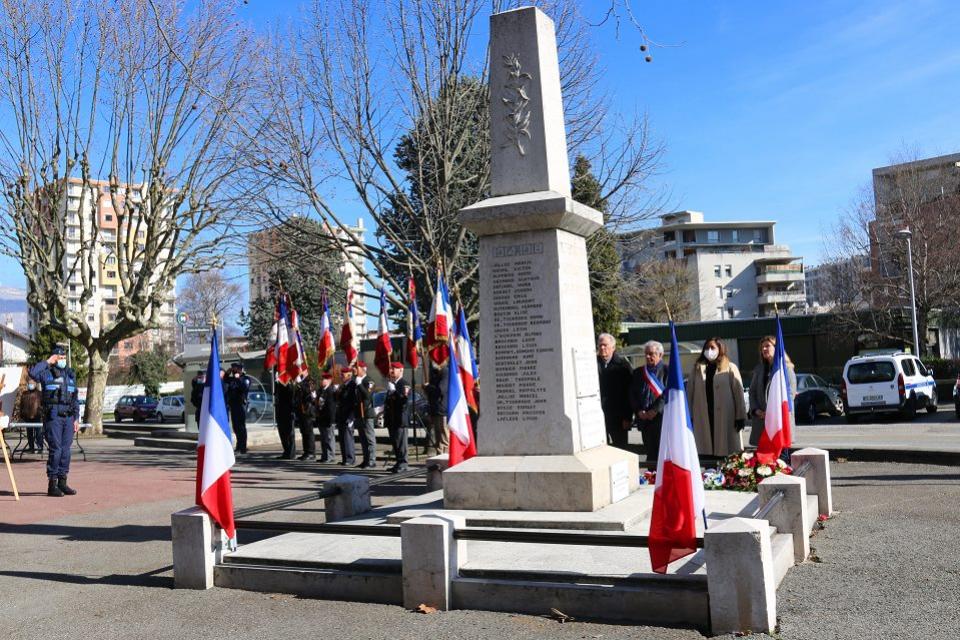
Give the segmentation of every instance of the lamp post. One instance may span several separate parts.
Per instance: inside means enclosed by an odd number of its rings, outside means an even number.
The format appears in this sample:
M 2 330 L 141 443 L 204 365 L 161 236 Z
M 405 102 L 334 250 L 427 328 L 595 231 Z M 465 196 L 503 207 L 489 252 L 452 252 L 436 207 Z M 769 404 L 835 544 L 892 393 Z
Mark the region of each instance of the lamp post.
M 911 243 L 912 233 L 910 229 L 904 229 L 894 233 L 897 237 L 906 239 L 907 247 L 908 269 L 908 278 L 910 290 L 911 302 L 911 312 L 913 340 L 915 355 L 920 358 L 920 345 L 918 337 L 916 310 L 913 267 L 912 262 L 912 247 Z

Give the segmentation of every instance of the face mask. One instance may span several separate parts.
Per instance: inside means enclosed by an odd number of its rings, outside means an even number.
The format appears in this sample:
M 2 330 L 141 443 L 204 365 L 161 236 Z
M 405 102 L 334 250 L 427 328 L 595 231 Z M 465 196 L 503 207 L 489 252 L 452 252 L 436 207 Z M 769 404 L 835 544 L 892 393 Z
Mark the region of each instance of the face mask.
M 709 348 L 704 353 L 705 357 L 710 361 L 714 361 L 718 357 L 719 353 L 718 349 L 714 348 Z
M 57 363 L 57 367 L 61 369 L 65 369 L 67 365 L 67 364 L 66 360 L 59 360 Z
M 35 390 L 36 387 L 35 384 L 31 383 L 29 384 L 28 385 L 28 389 L 31 390 Z

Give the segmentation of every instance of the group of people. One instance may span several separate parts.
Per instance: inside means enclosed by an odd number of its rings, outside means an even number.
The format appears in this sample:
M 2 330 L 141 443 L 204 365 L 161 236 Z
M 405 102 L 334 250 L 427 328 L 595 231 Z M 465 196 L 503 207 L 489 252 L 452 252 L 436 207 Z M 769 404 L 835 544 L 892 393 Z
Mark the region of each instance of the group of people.
M 759 343 L 760 361 L 753 370 L 749 387 L 749 408 L 745 400 L 743 380 L 736 364 L 732 362 L 722 339 L 717 337 L 706 340 L 687 378 L 686 390 L 698 453 L 703 457 L 720 458 L 744 451 L 742 431 L 750 418 L 751 426 L 749 445 L 757 446 L 764 424 L 767 392 L 773 372 L 772 366 L 776 342 L 774 336 L 764 336 Z M 597 347 L 601 402 L 609 444 L 625 448 L 631 428 L 640 430 L 648 461 L 655 462 L 658 457 L 664 405 L 666 394 L 667 368 L 662 361 L 664 350 L 661 342 L 649 341 L 644 346 L 644 364 L 634 370 L 624 356 L 616 352 L 616 341 L 611 334 L 600 334 Z M 796 378 L 792 364 L 787 357 L 787 370 L 791 392 L 796 395 Z
M 339 444 L 340 465 L 371 469 L 378 468 L 375 431 L 377 415 L 374 403 L 375 384 L 367 375 L 367 364 L 359 359 L 351 366 L 340 371 L 340 381 L 336 384 L 333 373 L 323 372 L 318 380 L 311 375 L 291 384 L 276 384 L 274 391 L 274 412 L 282 449 L 278 459 L 334 463 Z M 413 406 L 410 382 L 404 379 L 404 365 L 400 362 L 392 362 L 388 371 L 383 409 L 383 424 L 388 430 L 394 461 L 390 471 L 397 474 L 408 469 L 407 429 L 410 423 Z M 247 454 L 246 419 L 252 380 L 245 372 L 241 362 L 234 362 L 228 372 L 222 372 L 224 396 L 235 437 L 237 454 Z M 430 444 L 437 453 L 444 453 L 449 442 L 442 389 L 442 374 L 438 369 L 432 384 L 424 384 L 432 416 L 429 436 Z M 191 401 L 196 408 L 196 418 L 199 423 L 206 374 L 202 371 L 193 379 Z M 296 456 L 296 430 L 300 433 L 303 449 L 301 455 Z M 360 461 L 358 465 L 354 433 L 359 435 Z M 319 460 L 317 454 L 317 440 L 320 444 Z

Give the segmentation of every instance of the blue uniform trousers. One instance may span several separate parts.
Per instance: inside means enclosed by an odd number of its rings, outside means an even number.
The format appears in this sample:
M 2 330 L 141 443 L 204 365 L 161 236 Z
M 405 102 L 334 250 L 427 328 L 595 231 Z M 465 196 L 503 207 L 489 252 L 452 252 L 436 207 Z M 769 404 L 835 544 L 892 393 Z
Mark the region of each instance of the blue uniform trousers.
M 44 420 L 44 431 L 48 447 L 47 474 L 48 478 L 66 477 L 69 471 L 71 456 L 71 448 L 74 436 L 74 419 L 72 415 L 64 416 L 56 415 L 57 409 L 53 409 L 54 415 Z

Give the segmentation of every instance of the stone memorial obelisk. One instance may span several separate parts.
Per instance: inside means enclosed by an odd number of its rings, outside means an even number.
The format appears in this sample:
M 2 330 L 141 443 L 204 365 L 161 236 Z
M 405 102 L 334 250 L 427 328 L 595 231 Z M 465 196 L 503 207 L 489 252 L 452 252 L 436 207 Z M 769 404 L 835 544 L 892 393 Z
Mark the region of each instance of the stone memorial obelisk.
M 638 456 L 607 445 L 599 394 L 585 238 L 602 227 L 602 213 L 572 201 L 554 24 L 542 11 L 531 7 L 496 14 L 491 17 L 490 69 L 491 197 L 460 211 L 461 222 L 480 237 L 480 331 L 483 374 L 477 456 L 444 472 L 444 508 L 451 509 L 565 511 L 593 511 L 626 497 L 638 486 Z

